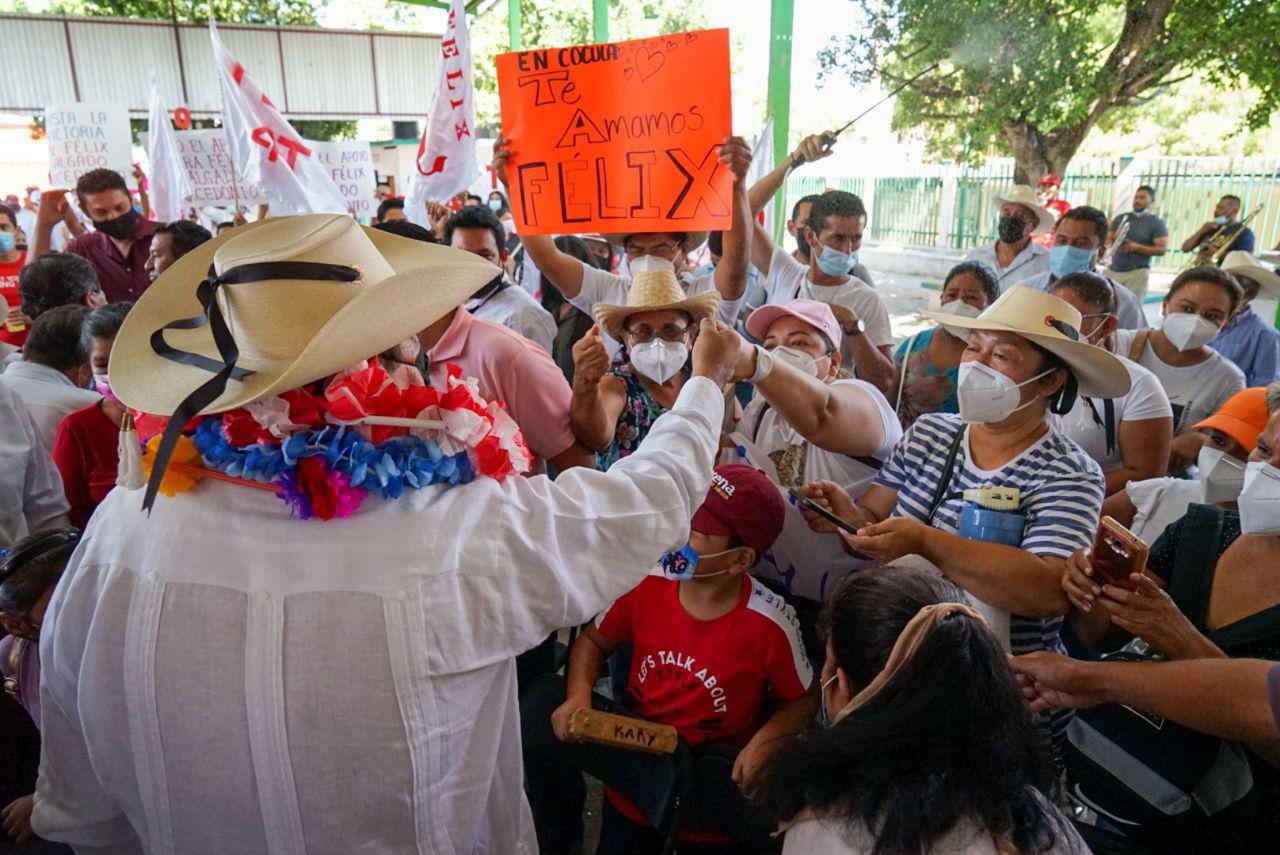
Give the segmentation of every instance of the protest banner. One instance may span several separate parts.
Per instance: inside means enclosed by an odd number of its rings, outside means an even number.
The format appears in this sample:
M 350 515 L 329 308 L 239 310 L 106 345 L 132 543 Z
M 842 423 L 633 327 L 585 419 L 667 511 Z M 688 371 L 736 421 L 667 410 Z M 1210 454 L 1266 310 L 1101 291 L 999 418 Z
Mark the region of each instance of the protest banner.
M 120 172 L 130 189 L 137 185 L 133 175 L 130 126 L 127 108 L 115 105 L 78 102 L 53 105 L 45 110 L 45 129 L 49 147 L 50 178 L 51 186 L 59 188 L 73 188 L 81 175 L 94 169 L 107 168 Z
M 521 234 L 711 230 L 731 228 L 731 173 L 719 162 L 718 148 L 732 131 L 728 29 L 715 29 L 605 44 L 519 51 L 496 57 L 503 129 L 514 154 L 509 166 L 513 211 Z
M 225 134 L 221 129 L 200 129 L 173 132 L 190 187 L 190 194 L 185 201 L 196 207 L 230 207 L 236 203 L 237 191 L 240 205 L 253 206 L 266 201 L 259 187 L 238 174 L 233 178 Z M 149 147 L 148 134 L 139 134 L 143 145 Z
M 375 176 L 368 142 L 354 141 L 336 141 L 332 142 L 309 142 L 319 163 L 330 171 L 334 182 L 357 218 L 362 220 L 372 218 L 377 210 L 377 200 L 375 194 Z

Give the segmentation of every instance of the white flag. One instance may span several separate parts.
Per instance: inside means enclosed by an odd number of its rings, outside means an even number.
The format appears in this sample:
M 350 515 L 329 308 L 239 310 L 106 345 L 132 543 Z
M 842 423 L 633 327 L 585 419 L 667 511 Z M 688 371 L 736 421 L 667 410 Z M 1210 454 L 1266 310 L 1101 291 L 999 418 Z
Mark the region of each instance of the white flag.
M 475 153 L 473 75 L 469 46 L 464 0 L 452 0 L 442 40 L 438 82 L 418 151 L 417 168 L 411 199 L 417 209 L 428 199 L 444 200 L 467 188 L 479 174 Z
M 309 141 L 303 139 L 279 112 L 271 101 L 247 74 L 244 68 L 223 46 L 212 17 L 209 26 L 222 96 L 223 108 L 222 119 L 232 165 L 247 183 L 257 184 L 272 206 L 272 214 L 347 213 L 347 203 L 333 180 L 329 170 L 316 161 Z
M 774 120 L 771 114 L 753 145 L 752 160 L 747 179 L 747 186 L 750 187 L 775 169 L 773 137 L 774 133 Z M 773 218 L 776 201 L 766 204 L 758 216 L 760 224 L 768 234 L 772 234 L 774 218 Z M 779 195 L 785 205 L 785 185 Z
M 186 169 L 183 165 L 168 113 L 162 103 L 154 72 L 152 70 L 148 132 L 148 155 L 150 175 L 149 199 L 152 210 L 152 218 L 164 223 L 183 218 L 187 202 L 192 192 Z

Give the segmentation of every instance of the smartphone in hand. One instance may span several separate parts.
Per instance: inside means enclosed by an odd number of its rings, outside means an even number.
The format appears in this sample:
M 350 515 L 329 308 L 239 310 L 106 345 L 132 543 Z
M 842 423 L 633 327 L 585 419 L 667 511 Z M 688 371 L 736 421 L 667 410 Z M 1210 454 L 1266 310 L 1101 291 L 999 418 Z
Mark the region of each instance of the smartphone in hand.
M 1093 569 L 1093 577 L 1099 585 L 1111 585 L 1133 591 L 1137 587 L 1129 576 L 1145 571 L 1149 548 L 1147 544 L 1110 516 L 1103 516 L 1089 559 Z
M 788 488 L 793 503 L 797 503 L 814 512 L 844 531 L 855 535 L 859 532 L 856 527 L 837 516 L 828 509 L 800 493 L 794 488 Z

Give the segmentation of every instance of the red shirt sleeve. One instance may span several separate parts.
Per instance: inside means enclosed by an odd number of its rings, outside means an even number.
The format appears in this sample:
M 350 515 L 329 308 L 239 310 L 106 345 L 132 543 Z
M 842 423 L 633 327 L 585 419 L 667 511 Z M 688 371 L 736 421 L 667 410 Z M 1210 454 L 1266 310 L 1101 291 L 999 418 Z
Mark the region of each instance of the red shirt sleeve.
M 60 423 L 56 433 L 52 451 L 52 455 L 61 477 L 66 498 L 70 506 L 68 517 L 73 526 L 83 529 L 96 506 L 90 495 L 88 475 L 93 461 L 86 459 L 87 444 L 77 428 L 77 421 L 73 412 Z
M 601 634 L 614 641 L 627 642 L 633 639 L 633 621 L 637 612 L 643 613 L 649 579 L 645 579 L 638 586 L 616 601 L 603 613 L 597 618 L 596 627 Z
M 799 623 L 791 606 L 787 604 L 782 612 L 780 622 L 770 621 L 766 659 L 771 697 L 780 704 L 789 703 L 803 696 L 813 683 L 813 672 L 806 653 L 799 628 Z

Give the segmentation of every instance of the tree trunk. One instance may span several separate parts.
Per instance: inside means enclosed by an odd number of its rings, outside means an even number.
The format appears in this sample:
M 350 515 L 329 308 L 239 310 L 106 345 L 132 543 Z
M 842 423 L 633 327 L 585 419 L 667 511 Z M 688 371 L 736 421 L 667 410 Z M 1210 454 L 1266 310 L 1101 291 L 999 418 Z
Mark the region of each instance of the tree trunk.
M 1009 121 L 1003 128 L 1002 135 L 1015 159 L 1014 174 L 1015 183 L 1035 186 L 1042 175 L 1050 172 L 1062 175 L 1093 125 L 1095 120 L 1089 119 L 1076 125 L 1061 127 L 1049 134 L 1045 134 L 1025 121 Z

